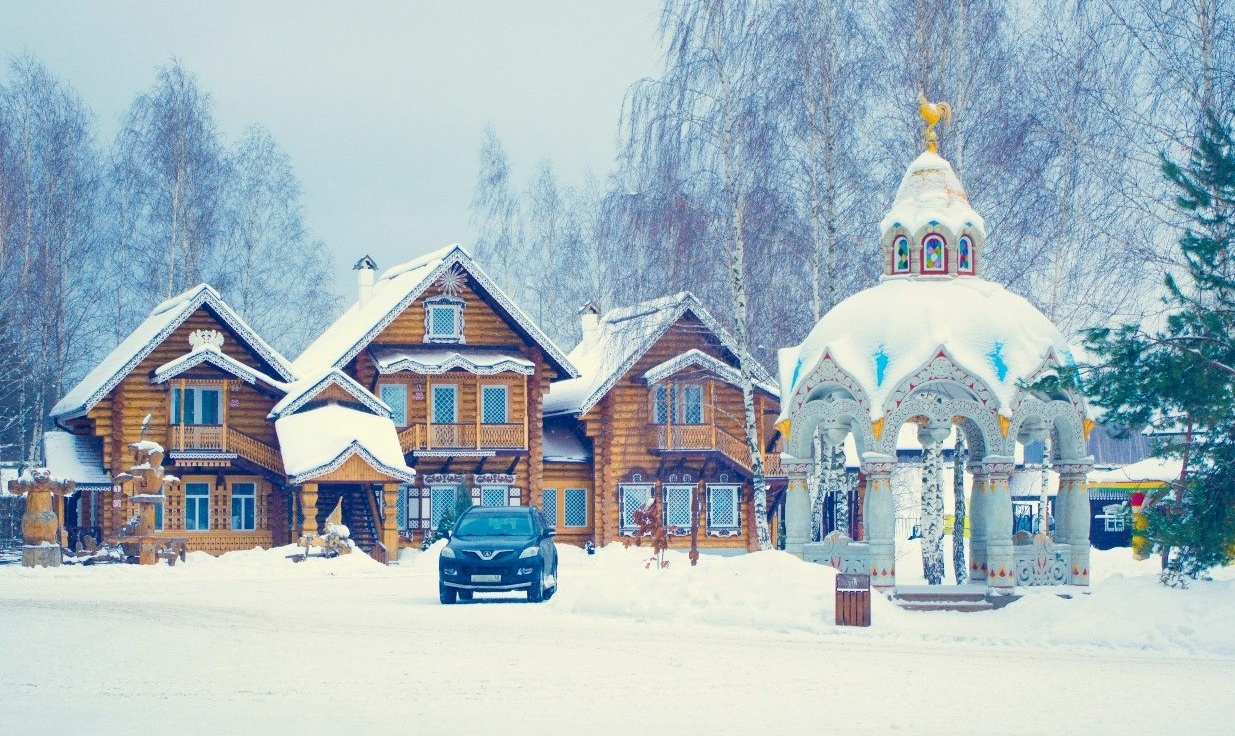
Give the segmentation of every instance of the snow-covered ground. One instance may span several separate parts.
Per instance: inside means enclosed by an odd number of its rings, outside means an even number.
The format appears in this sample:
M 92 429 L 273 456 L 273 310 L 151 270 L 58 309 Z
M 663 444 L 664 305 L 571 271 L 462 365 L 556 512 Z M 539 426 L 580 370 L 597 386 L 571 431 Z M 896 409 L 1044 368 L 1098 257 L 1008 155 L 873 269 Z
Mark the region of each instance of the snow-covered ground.
M 7 734 L 162 733 L 514 733 L 948 733 L 1231 733 L 1235 677 L 1235 572 L 1182 592 L 1157 585 L 1152 562 L 1134 563 L 1125 549 L 1095 554 L 1093 592 L 1068 601 L 1039 591 L 996 613 L 906 613 L 877 597 L 871 630 L 833 627 L 833 571 L 775 552 L 730 558 L 704 557 L 695 569 L 675 553 L 667 570 L 644 570 L 645 550 L 608 547 L 594 556 L 562 546 L 560 594 L 539 606 L 510 595 L 452 607 L 437 603 L 435 551 L 405 554 L 401 567 L 385 568 L 360 555 L 294 564 L 279 550 L 232 553 L 217 559 L 198 553 L 176 568 L 123 566 L 31 570 L 0 566 L 0 732 Z

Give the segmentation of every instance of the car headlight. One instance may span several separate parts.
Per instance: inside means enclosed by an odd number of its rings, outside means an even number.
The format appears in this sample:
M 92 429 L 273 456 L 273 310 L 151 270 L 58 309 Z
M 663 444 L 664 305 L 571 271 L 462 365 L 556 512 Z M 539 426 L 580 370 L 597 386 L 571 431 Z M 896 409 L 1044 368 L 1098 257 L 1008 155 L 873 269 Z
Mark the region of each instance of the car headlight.
M 518 559 L 524 559 L 538 556 L 540 552 L 539 546 L 529 546 L 521 552 Z
M 442 548 L 440 555 L 445 558 L 455 558 L 456 556 L 455 551 L 448 546 Z

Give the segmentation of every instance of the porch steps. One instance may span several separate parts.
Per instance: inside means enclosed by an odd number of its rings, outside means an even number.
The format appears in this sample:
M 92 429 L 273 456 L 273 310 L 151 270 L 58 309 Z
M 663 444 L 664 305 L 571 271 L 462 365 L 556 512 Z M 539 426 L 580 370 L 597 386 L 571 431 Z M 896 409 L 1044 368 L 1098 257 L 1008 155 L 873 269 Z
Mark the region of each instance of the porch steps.
M 365 553 L 370 553 L 376 543 L 375 525 L 367 499 L 362 495 L 367 491 L 362 487 L 340 489 L 324 487 L 319 490 L 317 522 L 320 529 L 324 523 L 326 518 L 338 502 L 341 495 L 343 499 L 342 521 L 349 529 L 352 541 Z
M 984 585 L 941 585 L 939 586 L 898 586 L 890 600 L 900 608 L 913 611 L 945 611 L 974 612 L 995 610 L 1005 606 L 1021 597 L 1016 595 L 990 595 Z

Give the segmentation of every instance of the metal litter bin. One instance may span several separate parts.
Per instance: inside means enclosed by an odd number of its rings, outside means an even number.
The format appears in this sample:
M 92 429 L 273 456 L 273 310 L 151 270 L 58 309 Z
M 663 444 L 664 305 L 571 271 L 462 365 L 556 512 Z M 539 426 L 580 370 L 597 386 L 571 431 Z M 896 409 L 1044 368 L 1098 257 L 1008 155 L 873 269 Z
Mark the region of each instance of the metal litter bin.
M 842 574 L 837 574 L 836 583 L 835 616 L 837 626 L 860 626 L 869 627 L 871 623 L 871 597 L 870 576 L 863 574 Z

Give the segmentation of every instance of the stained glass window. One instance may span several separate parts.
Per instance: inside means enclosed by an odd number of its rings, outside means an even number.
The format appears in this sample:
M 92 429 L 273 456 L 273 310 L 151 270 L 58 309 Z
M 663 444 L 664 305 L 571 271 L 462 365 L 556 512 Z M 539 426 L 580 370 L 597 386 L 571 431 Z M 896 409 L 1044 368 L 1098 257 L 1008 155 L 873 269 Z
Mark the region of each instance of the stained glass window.
M 972 240 L 969 235 L 964 235 L 959 239 L 958 246 L 958 271 L 964 273 L 973 273 L 973 253 Z
M 945 241 L 941 236 L 933 234 L 928 236 L 923 240 L 922 263 L 922 273 L 946 273 Z
M 910 270 L 910 250 L 908 238 L 902 235 L 894 239 L 894 264 L 893 273 L 908 273 Z
M 665 523 L 669 526 L 674 526 L 686 529 L 690 528 L 692 524 L 691 513 L 691 497 L 693 486 L 666 486 L 665 491 L 666 496 L 665 511 Z
M 564 525 L 568 527 L 582 527 L 587 526 L 588 515 L 587 508 L 587 490 L 583 488 L 569 488 L 564 490 Z

